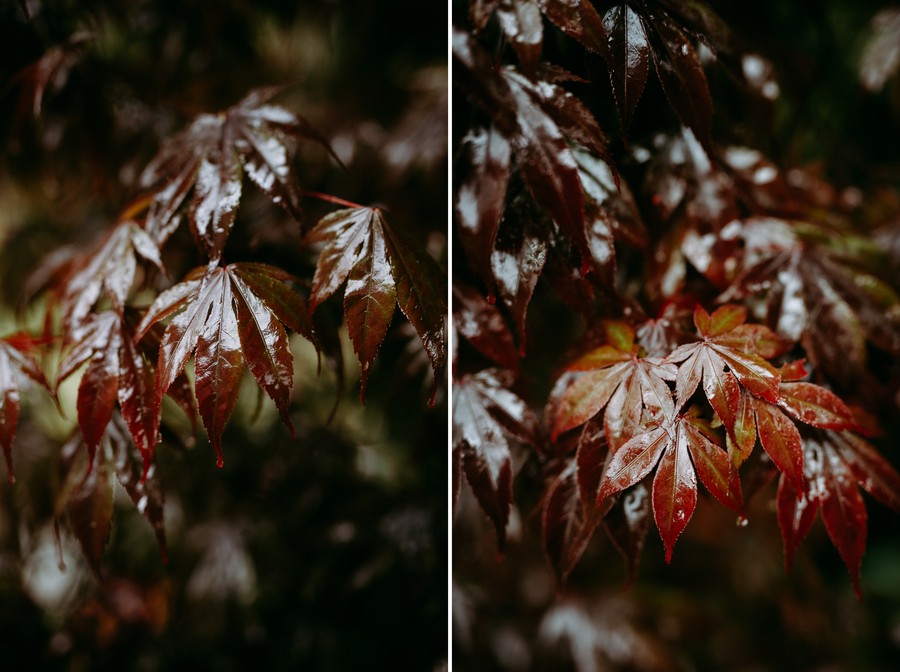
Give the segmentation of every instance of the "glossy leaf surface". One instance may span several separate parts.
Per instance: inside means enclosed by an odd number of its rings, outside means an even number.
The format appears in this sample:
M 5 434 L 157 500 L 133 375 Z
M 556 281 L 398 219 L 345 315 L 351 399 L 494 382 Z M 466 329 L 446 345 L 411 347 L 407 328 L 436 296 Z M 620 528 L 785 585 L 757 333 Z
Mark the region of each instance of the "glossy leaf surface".
M 445 303 L 439 268 L 427 252 L 404 232 L 390 224 L 380 209 L 359 207 L 337 211 L 323 218 L 306 237 L 306 244 L 322 244 L 310 295 L 310 311 L 314 310 L 345 283 L 344 312 L 353 346 L 361 365 L 362 395 L 376 353 L 387 332 L 397 305 L 414 327 L 422 342 L 436 375 L 443 370 L 446 357 L 444 322 Z
M 233 264 L 210 269 L 199 279 L 192 277 L 161 294 L 148 311 L 137 330 L 138 340 L 158 321 L 175 314 L 162 336 L 159 351 L 153 408 L 158 412 L 162 398 L 181 374 L 192 355 L 195 359 L 195 389 L 200 415 L 221 464 L 222 432 L 236 402 L 245 362 L 260 386 L 274 402 L 285 424 L 293 430 L 288 414 L 293 380 L 292 358 L 284 325 L 300 330 L 301 335 L 312 338 L 304 300 L 283 283 L 292 277 L 278 269 L 258 264 Z
M 511 502 L 513 473 L 511 447 L 512 440 L 533 445 L 536 441 L 536 420 L 527 405 L 515 394 L 508 389 L 509 377 L 501 371 L 491 369 L 458 380 L 454 387 L 453 410 L 453 450 L 459 454 L 466 479 L 482 509 L 494 525 L 499 549 L 504 549 Z

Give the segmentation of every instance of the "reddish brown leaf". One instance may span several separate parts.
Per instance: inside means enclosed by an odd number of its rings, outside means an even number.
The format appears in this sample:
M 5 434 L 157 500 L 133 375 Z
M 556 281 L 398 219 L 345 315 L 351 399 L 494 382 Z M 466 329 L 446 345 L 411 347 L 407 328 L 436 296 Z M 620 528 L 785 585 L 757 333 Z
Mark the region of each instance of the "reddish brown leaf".
M 662 49 L 651 49 L 659 79 L 667 99 L 683 124 L 692 130 L 704 147 L 711 148 L 712 102 L 706 78 L 695 49 L 685 33 L 667 16 L 661 13 L 647 14 Z
M 14 481 L 12 457 L 12 446 L 15 438 L 20 412 L 20 381 L 24 376 L 49 389 L 49 385 L 42 371 L 29 352 L 29 339 L 19 333 L 0 339 L 0 441 L 5 459 L 10 483 Z
M 652 495 L 655 520 L 665 547 L 666 563 L 670 562 L 675 542 L 687 525 L 695 509 L 697 498 L 696 475 L 689 454 L 687 435 L 684 431 L 679 431 L 674 440 L 670 440 L 659 462 L 659 466 L 654 478 Z
M 503 317 L 497 307 L 485 300 L 477 290 L 463 285 L 455 285 L 453 289 L 453 319 L 458 334 L 465 339 L 480 353 L 504 368 L 512 370 L 517 369 L 519 362 L 513 337 Z
M 519 170 L 534 199 L 544 207 L 565 235 L 575 242 L 582 254 L 588 255 L 582 190 L 575 161 L 562 127 L 581 134 L 592 133 L 583 123 L 589 123 L 584 116 L 570 110 L 563 113 L 553 95 L 543 92 L 554 90 L 563 98 L 566 94 L 549 83 L 529 80 L 509 68 L 498 71 L 478 44 L 466 33 L 454 29 L 452 39 L 453 58 L 457 65 L 455 79 L 490 117 L 501 132 L 508 137 L 515 152 Z M 554 115 L 560 116 L 560 122 L 556 121 Z M 562 106 L 568 109 L 564 100 Z
M 541 8 L 545 16 L 562 31 L 570 37 L 576 40 L 589 50 L 601 55 L 608 59 L 609 53 L 608 36 L 602 19 L 589 0 L 541 0 Z
M 850 432 L 829 433 L 831 444 L 837 451 L 860 486 L 883 504 L 900 512 L 900 475 L 872 445 L 859 436 Z
M 598 505 L 611 495 L 632 486 L 648 475 L 657 464 L 661 456 L 672 444 L 672 437 L 663 425 L 634 437 L 617 450 L 610 462 L 600 482 L 597 497 Z
M 378 208 L 349 208 L 325 216 L 307 236 L 306 243 L 324 243 L 315 272 L 310 300 L 310 311 L 314 310 L 346 281 L 344 298 L 345 314 L 352 342 L 361 364 L 363 393 L 371 362 L 386 333 L 396 303 L 418 333 L 436 374 L 443 369 L 446 353 L 444 326 L 444 304 L 440 273 L 434 260 L 404 232 L 391 226 Z
M 306 121 L 282 108 L 263 104 L 281 89 L 269 88 L 254 91 L 223 113 L 200 115 L 184 130 L 168 139 L 141 175 L 140 185 L 151 192 L 153 199 L 148 216 L 147 229 L 160 246 L 168 239 L 179 224 L 178 212 L 192 189 L 194 193 L 189 209 L 192 231 L 212 260 L 220 258 L 241 198 L 241 185 L 244 173 L 277 204 L 295 218 L 299 216 L 300 187 L 290 160 L 293 140 L 312 140 L 328 147 L 324 140 Z
M 126 221 L 120 223 L 98 243 L 97 247 L 76 261 L 71 273 L 63 279 L 62 305 L 65 313 L 64 324 L 69 338 L 79 338 L 77 331 L 87 320 L 91 310 L 99 301 L 104 290 L 117 311 L 122 312 L 136 273 L 138 255 L 153 264 L 164 273 L 159 250 L 156 244 L 144 229 L 134 222 Z
M 633 112 L 642 93 L 647 79 L 650 54 L 646 29 L 640 16 L 627 4 L 623 3 L 607 11 L 602 21 L 608 34 L 610 80 L 621 120 L 623 135 L 627 132 Z
M 740 395 L 733 433 L 733 440 L 729 436 L 729 452 L 732 464 L 735 469 L 741 465 L 749 456 L 756 442 L 757 431 L 753 398 L 744 390 Z
M 777 406 L 758 400 L 753 400 L 754 411 L 761 444 L 777 468 L 785 474 L 792 482 L 794 489 L 798 491 L 803 491 L 803 453 L 800 434 L 793 422 Z
M 777 511 L 784 547 L 785 567 L 787 571 L 791 570 L 796 552 L 811 528 L 818 509 L 818 499 L 810 499 L 805 491 L 797 491 L 789 478 L 783 472 L 779 481 L 777 496 Z
M 531 443 L 535 443 L 536 421 L 527 405 L 518 397 L 507 389 L 508 377 L 498 370 L 486 370 L 472 376 L 465 376 L 455 383 L 453 393 L 453 438 L 454 450 L 460 451 L 463 469 L 467 480 L 481 507 L 494 524 L 499 548 L 504 549 L 512 492 L 512 472 L 510 439 Z
M 696 472 L 703 484 L 716 499 L 743 516 L 743 503 L 740 483 L 736 470 L 732 466 L 728 458 L 727 452 L 710 440 L 695 426 L 689 422 L 682 422 L 681 428 L 685 436 Z
M 303 328 L 307 337 L 311 336 L 309 320 L 301 315 L 304 305 L 300 297 L 292 297 L 283 282 L 293 277 L 273 268 L 267 281 L 264 277 L 269 267 L 255 264 L 233 264 L 210 269 L 198 280 L 193 272 L 186 281 L 161 294 L 147 312 L 137 329 L 136 339 L 141 339 L 158 320 L 177 313 L 164 332 L 159 349 L 154 407 L 158 413 L 162 398 L 181 375 L 190 357 L 195 356 L 195 391 L 201 417 L 221 463 L 221 434 L 236 401 L 245 362 L 261 387 L 275 403 L 286 425 L 293 430 L 287 413 L 293 382 L 292 357 L 282 322 Z
M 595 422 L 587 424 L 579 439 L 576 455 L 555 478 L 544 498 L 542 521 L 542 541 L 544 552 L 560 586 L 565 584 L 569 575 L 583 554 L 598 525 L 614 502 L 616 498 L 608 498 L 599 509 L 595 502 L 597 489 L 605 464 L 607 453 L 606 445 L 600 424 Z
M 509 225 L 501 232 L 491 256 L 492 273 L 499 298 L 503 301 L 512 317 L 514 327 L 519 339 L 520 353 L 524 353 L 526 338 L 525 322 L 528 305 L 547 259 L 548 247 L 546 233 L 549 223 L 524 194 L 519 194 L 508 204 L 503 221 L 509 220 Z
M 858 596 L 861 596 L 859 574 L 867 533 L 867 515 L 864 502 L 852 475 L 846 465 L 834 451 L 825 449 L 819 457 L 820 462 L 813 468 L 820 475 L 824 492 L 819 493 L 822 518 L 829 536 L 846 564 Z
M 851 412 L 841 400 L 831 391 L 818 385 L 802 382 L 781 383 L 779 388 L 782 398 L 782 407 L 798 419 L 813 426 L 825 429 L 841 430 L 855 427 L 856 423 Z
M 119 415 L 114 415 L 112 421 L 108 426 L 106 439 L 112 449 L 112 461 L 117 479 L 125 489 L 138 511 L 147 519 L 154 531 L 164 562 L 168 562 L 168 555 L 164 521 L 164 498 L 162 488 L 152 458 L 138 451 L 130 439 Z
M 97 454 L 96 466 L 94 463 L 94 454 L 90 453 L 80 437 L 76 435 L 62 449 L 58 466 L 60 487 L 54 506 L 56 516 L 60 516 L 63 511 L 67 512 L 74 533 L 90 566 L 96 575 L 100 578 L 102 556 L 111 531 L 111 522 L 114 506 L 114 492 L 115 476 L 112 460 L 111 448 L 105 442 Z
M 459 165 L 468 165 L 469 169 L 464 172 L 465 178 L 456 191 L 455 211 L 460 233 L 460 239 L 465 250 L 467 259 L 472 263 L 474 269 L 485 280 L 492 284 L 491 255 L 503 211 L 510 170 L 511 153 L 508 141 L 495 127 L 480 129 L 470 132 L 463 140 L 461 152 L 464 158 L 460 159 Z

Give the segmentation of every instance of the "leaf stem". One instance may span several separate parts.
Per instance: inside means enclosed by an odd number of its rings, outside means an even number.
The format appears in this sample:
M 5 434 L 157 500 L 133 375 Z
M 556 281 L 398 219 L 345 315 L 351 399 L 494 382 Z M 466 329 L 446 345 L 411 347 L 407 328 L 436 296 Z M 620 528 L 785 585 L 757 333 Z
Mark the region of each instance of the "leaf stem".
M 328 202 L 353 208 L 363 208 L 366 206 L 335 196 L 319 192 L 307 190 L 302 190 L 302 195 L 303 195 L 322 200 Z

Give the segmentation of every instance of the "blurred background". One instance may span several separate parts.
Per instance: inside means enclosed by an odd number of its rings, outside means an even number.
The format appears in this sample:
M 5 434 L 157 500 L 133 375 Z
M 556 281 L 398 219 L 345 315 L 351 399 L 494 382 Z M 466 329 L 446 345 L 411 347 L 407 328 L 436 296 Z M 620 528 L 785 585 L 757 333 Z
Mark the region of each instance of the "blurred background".
M 14 452 L 17 484 L 0 483 L 0 667 L 6 670 L 318 669 L 339 670 L 388 665 L 393 669 L 438 670 L 447 658 L 447 446 L 445 390 L 439 388 L 434 408 L 427 406 L 432 383 L 426 358 L 413 331 L 398 318 L 375 362 L 364 406 L 358 400 L 358 370 L 345 338 L 343 383 L 304 340 L 292 340 L 296 386 L 291 415 L 298 434 L 293 441 L 268 400 L 260 402 L 255 385 L 246 383 L 225 435 L 225 467 L 218 471 L 208 439 L 174 408 L 167 409 L 156 460 L 163 489 L 170 562 L 163 564 L 151 528 L 122 491 L 117 493 L 111 541 L 104 557 L 104 582 L 94 579 L 64 519 L 55 539 L 53 511 L 60 448 L 74 430 L 76 379 L 61 387 L 62 417 L 44 391 L 27 387 Z M 289 85 L 274 101 L 307 119 L 327 138 L 346 169 L 312 144 L 299 147 L 296 169 L 304 187 L 366 204 L 379 203 L 446 267 L 447 122 L 446 7 L 440 3 L 151 0 L 142 1 L 4 0 L 0 13 L 0 336 L 25 328 L 39 334 L 46 305 L 33 291 L 44 279 L 39 269 L 56 252 L 85 245 L 106 231 L 136 192 L 136 178 L 166 136 L 181 128 L 196 114 L 224 109 L 258 86 Z M 300 226 L 248 186 L 226 254 L 227 261 L 266 261 L 310 280 L 317 256 L 300 245 L 302 234 L 335 206 L 307 198 Z M 183 227 L 163 250 L 173 280 L 203 259 Z M 340 321 L 340 299 L 322 306 Z M 43 363 L 52 377 L 55 355 Z
M 626 568 L 616 548 L 599 529 L 563 591 L 558 589 L 540 546 L 541 504 L 548 461 L 536 451 L 524 448 L 514 456 L 514 502 L 506 551 L 499 557 L 493 528 L 464 484 L 453 525 L 453 662 L 460 670 L 571 670 L 597 672 L 608 670 L 873 671 L 893 669 L 900 658 L 900 527 L 897 515 L 865 494 L 869 519 L 867 548 L 862 565 L 862 602 L 856 598 L 845 567 L 819 519 L 798 552 L 792 573 L 786 573 L 775 511 L 775 483 L 766 484 L 748 500 L 749 525 L 739 528 L 733 514 L 704 494 L 667 567 L 659 535 L 651 523 L 636 582 L 628 588 Z M 771 0 L 749 3 L 707 1 L 731 28 L 735 51 L 750 56 L 735 63 L 715 62 L 709 51 L 700 50 L 714 101 L 714 141 L 759 149 L 782 170 L 801 169 L 822 199 L 822 208 L 883 248 L 890 260 L 889 282 L 896 288 L 900 274 L 900 4 L 878 0 L 824 0 L 805 3 Z M 528 351 L 516 389 L 539 415 L 568 352 L 585 333 L 584 320 L 541 280 L 528 309 Z M 608 135 L 614 158 L 625 155 L 605 63 L 545 21 L 543 59 L 591 80 L 565 85 L 589 106 Z M 889 391 L 864 407 L 882 421 L 886 434 L 874 443 L 895 468 L 900 466 L 900 365 L 896 357 L 870 349 L 871 368 Z M 654 134 L 679 128 L 652 69 L 628 134 L 633 147 L 652 147 Z M 618 165 L 626 182 L 637 190 L 644 175 L 625 159 Z M 468 1 L 453 1 L 454 24 L 469 27 Z M 494 19 L 483 42 L 492 55 L 502 49 Z M 454 112 L 469 114 L 461 88 L 454 89 Z M 456 254 L 454 276 L 474 278 Z M 619 263 L 647 264 L 646 257 L 621 254 Z M 601 14 L 618 2 L 594 1 Z M 454 147 L 467 128 L 454 124 Z M 649 202 L 653 190 L 643 189 L 642 197 Z M 745 494 L 752 487 L 744 475 Z

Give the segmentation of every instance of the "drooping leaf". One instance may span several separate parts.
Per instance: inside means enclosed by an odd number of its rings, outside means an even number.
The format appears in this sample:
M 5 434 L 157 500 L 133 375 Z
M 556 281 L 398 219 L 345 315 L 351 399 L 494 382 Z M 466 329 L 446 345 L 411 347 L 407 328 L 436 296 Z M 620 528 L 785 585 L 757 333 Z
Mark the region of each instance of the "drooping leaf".
M 610 80 L 621 120 L 623 135 L 628 131 L 632 115 L 646 83 L 648 72 L 650 56 L 649 44 L 646 29 L 639 14 L 625 2 L 608 10 L 602 20 L 608 35 Z
M 64 323 L 68 337 L 78 338 L 77 330 L 85 323 L 91 311 L 101 298 L 104 290 L 115 310 L 122 312 L 134 281 L 137 268 L 137 255 L 148 261 L 164 273 L 159 250 L 155 242 L 143 228 L 133 221 L 125 221 L 118 224 L 100 242 L 95 249 L 84 255 L 76 261 L 70 273 L 63 279 L 62 304 L 64 311 Z
M 59 486 L 54 505 L 54 513 L 58 517 L 67 512 L 74 533 L 91 568 L 97 577 L 101 576 L 101 560 L 111 532 L 111 523 L 114 507 L 114 495 L 115 475 L 111 448 L 105 441 L 99 451 L 90 452 L 79 435 L 74 435 L 61 449 L 58 466 Z
M 653 12 L 646 15 L 652 25 L 661 48 L 651 49 L 658 77 L 669 103 L 683 124 L 692 130 L 702 145 L 707 148 L 711 148 L 712 102 L 705 74 L 695 49 L 688 37 L 670 17 L 660 12 Z
M 576 110 L 576 100 L 557 87 L 547 82 L 536 83 L 510 68 L 497 70 L 478 44 L 467 34 L 454 29 L 452 40 L 453 57 L 457 65 L 457 80 L 469 95 L 491 118 L 498 129 L 509 138 L 515 153 L 516 163 L 527 186 L 537 202 L 545 208 L 562 231 L 586 254 L 588 250 L 586 240 L 583 195 L 575 161 L 565 136 L 564 128 L 581 136 L 594 136 L 595 121 Z
M 60 364 L 57 381 L 62 382 L 87 363 L 79 386 L 77 400 L 78 422 L 88 453 L 91 458 L 105 435 L 117 401 L 127 427 L 148 468 L 157 439 L 159 420 L 159 408 L 153 404 L 153 369 L 133 343 L 134 332 L 125 318 L 114 311 L 106 311 L 94 315 L 81 331 L 80 338 L 72 346 Z
M 517 369 L 519 362 L 513 337 L 503 316 L 495 305 L 491 304 L 481 296 L 477 290 L 464 285 L 455 285 L 453 289 L 453 316 L 456 332 L 465 339 L 480 353 L 502 367 L 511 370 Z
M 828 535 L 847 566 L 857 594 L 860 594 L 859 574 L 867 533 L 867 512 L 859 488 L 867 490 L 880 501 L 896 510 L 900 510 L 900 476 L 868 442 L 851 432 L 812 430 L 803 437 L 805 489 L 797 490 L 783 476 L 778 499 L 778 515 L 784 541 L 786 565 L 790 566 L 800 542 L 811 527 L 816 509 L 820 510 Z
M 468 258 L 476 272 L 492 285 L 491 255 L 503 211 L 510 171 L 510 148 L 508 140 L 495 127 L 470 132 L 463 140 L 462 156 L 458 165 L 469 165 L 469 169 L 464 172 L 465 177 L 456 192 L 455 209 L 456 219 L 459 225 L 460 238 Z
M 542 520 L 542 543 L 545 555 L 556 576 L 558 585 L 564 586 L 570 574 L 583 554 L 598 525 L 615 502 L 615 498 L 608 498 L 601 507 L 597 507 L 595 501 L 596 492 L 608 453 L 600 422 L 591 422 L 586 425 L 578 441 L 577 453 L 555 478 L 544 496 Z
M 20 386 L 23 378 L 28 378 L 49 390 L 49 385 L 41 369 L 30 353 L 31 338 L 23 334 L 15 334 L 0 339 L 0 440 L 7 468 L 9 482 L 13 483 L 14 479 L 12 456 L 12 448 L 16 433 L 20 412 Z
M 627 585 L 631 585 L 637 577 L 637 571 L 640 559 L 653 516 L 651 493 L 644 481 L 639 483 L 620 495 L 616 503 L 602 521 L 610 539 L 621 554 L 625 563 Z
M 602 19 L 590 0 L 541 0 L 541 10 L 548 19 L 568 36 L 576 40 L 589 50 L 606 57 L 609 49 L 607 31 Z
M 794 423 L 776 406 L 754 398 L 752 402 L 761 445 L 777 468 L 791 480 L 794 488 L 799 491 L 803 486 L 803 453 L 800 433 Z
M 164 497 L 161 483 L 153 460 L 140 452 L 129 437 L 129 431 L 118 414 L 114 414 L 112 420 L 108 426 L 105 439 L 112 448 L 112 461 L 117 479 L 126 491 L 140 514 L 147 519 L 153 530 L 164 562 L 168 562 L 168 554 L 164 520 Z
M 511 315 L 520 346 L 520 352 L 524 353 L 526 338 L 526 316 L 528 306 L 547 259 L 548 251 L 546 232 L 550 225 L 545 216 L 536 209 L 530 199 L 523 194 L 518 194 L 509 203 L 504 216 L 504 221 L 509 221 L 499 237 L 491 255 L 491 269 L 497 293 Z
M 232 107 L 221 113 L 200 115 L 184 130 L 168 139 L 142 173 L 140 183 L 153 197 L 147 221 L 147 230 L 160 246 L 168 239 L 180 223 L 178 215 L 189 194 L 194 191 L 189 207 L 189 217 L 192 231 L 212 261 L 220 258 L 241 199 L 244 173 L 275 203 L 281 206 L 295 219 L 300 213 L 300 185 L 291 162 L 293 141 L 312 140 L 327 147 L 327 143 L 305 120 L 280 107 L 265 103 L 281 89 L 267 88 L 254 91 Z
M 709 438 L 692 421 L 690 413 L 676 417 L 669 417 L 628 441 L 614 453 L 600 482 L 597 497 L 598 504 L 611 495 L 635 485 L 656 469 L 653 485 L 653 508 L 655 520 L 665 546 L 667 563 L 670 559 L 674 545 L 692 516 L 697 500 L 697 476 L 718 501 L 742 514 L 743 506 L 740 483 L 724 449 Z
M 498 370 L 490 369 L 456 380 L 453 392 L 453 449 L 459 452 L 465 476 L 482 509 L 494 524 L 499 549 L 504 549 L 512 494 L 512 479 L 511 440 L 534 445 L 536 441 L 536 420 L 525 402 L 507 388 L 510 382 L 508 374 Z
M 389 224 L 380 209 L 360 207 L 340 210 L 325 216 L 305 238 L 307 244 L 322 243 L 323 247 L 318 260 L 310 298 L 310 310 L 313 311 L 345 282 L 344 309 L 351 340 L 362 367 L 362 395 L 373 358 L 387 333 L 396 304 L 413 326 L 422 342 L 436 375 L 443 370 L 446 357 L 444 317 L 445 308 L 441 274 L 434 259 L 404 231 Z
M 222 463 L 221 442 L 222 432 L 236 402 L 245 362 L 260 386 L 273 401 L 286 425 L 293 431 L 288 414 L 293 378 L 292 357 L 283 325 L 303 329 L 298 333 L 312 340 L 303 300 L 283 285 L 293 278 L 281 270 L 258 264 L 233 264 L 228 266 L 210 268 L 200 279 L 195 272 L 183 282 L 161 294 L 147 312 L 137 329 L 136 339 L 140 339 L 158 321 L 175 313 L 160 342 L 153 408 L 158 412 L 162 398 L 181 374 L 191 356 L 195 357 L 195 391 L 201 418 L 218 456 L 218 464 Z

